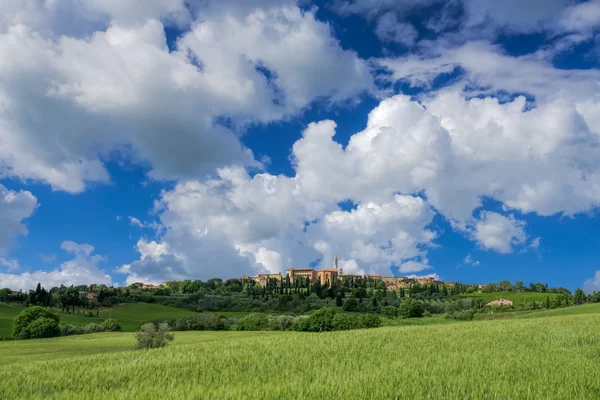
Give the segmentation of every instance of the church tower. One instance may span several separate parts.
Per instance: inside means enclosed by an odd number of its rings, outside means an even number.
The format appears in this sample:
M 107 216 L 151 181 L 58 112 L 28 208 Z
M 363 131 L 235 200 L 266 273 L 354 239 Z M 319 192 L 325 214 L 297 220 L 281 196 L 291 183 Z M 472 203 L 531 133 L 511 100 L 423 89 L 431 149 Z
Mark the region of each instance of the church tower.
M 333 268 L 338 271 L 338 276 L 340 276 L 340 278 L 343 274 L 343 269 L 339 269 L 337 254 L 336 256 L 335 254 L 334 259 Z

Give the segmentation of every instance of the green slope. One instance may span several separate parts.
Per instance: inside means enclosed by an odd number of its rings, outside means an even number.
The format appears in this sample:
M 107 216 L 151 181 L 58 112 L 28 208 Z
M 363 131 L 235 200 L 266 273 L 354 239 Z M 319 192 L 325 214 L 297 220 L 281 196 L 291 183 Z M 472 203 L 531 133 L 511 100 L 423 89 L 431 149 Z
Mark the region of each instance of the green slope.
M 158 304 L 138 303 L 130 303 L 106 309 L 100 312 L 100 318 L 92 317 L 87 317 L 82 314 L 75 314 L 63 313 L 57 310 L 54 310 L 61 318 L 60 324 L 85 325 L 91 323 L 100 323 L 109 316 L 119 321 L 124 331 L 135 332 L 143 323 L 158 319 L 167 319 L 194 316 L 199 314 L 187 310 L 170 307 Z M 10 336 L 12 332 L 13 319 L 22 311 L 23 307 L 0 303 L 0 337 L 5 336 Z
M 533 318 L 540 318 L 560 316 L 579 315 L 600 314 L 600 303 L 595 303 L 593 304 L 586 304 L 577 306 L 573 306 L 566 308 L 562 308 L 537 312 L 534 312 L 517 316 L 516 318 L 528 319 Z
M 478 293 L 459 295 L 458 297 L 469 299 L 472 298 L 477 299 L 481 299 L 485 301 L 491 301 L 495 299 L 502 298 L 512 300 L 515 304 L 530 303 L 534 300 L 541 302 L 545 302 L 548 296 L 551 300 L 559 294 L 549 293 L 527 292 L 520 293 L 510 292 L 492 292 L 490 293 Z
M 106 309 L 100 312 L 100 316 L 105 319 L 109 317 L 118 320 L 124 331 L 135 331 L 145 322 L 162 319 L 169 319 L 187 317 L 198 315 L 198 313 L 179 308 L 170 307 L 159 304 L 141 303 L 127 303 L 121 305 Z
M 23 307 L 2 303 L 0 303 L 0 337 L 12 335 L 13 323 L 14 318 L 23 310 Z M 92 317 L 87 317 L 81 314 L 68 314 L 55 310 L 61 319 L 61 324 L 83 325 L 91 323 L 100 323 L 103 319 Z
M 592 399 L 600 396 L 599 344 L 600 340 L 600 313 L 529 319 L 510 319 L 424 326 L 387 327 L 370 330 L 324 333 L 263 332 L 259 333 L 233 332 L 176 332 L 174 343 L 165 348 L 147 351 L 130 351 L 134 341 L 132 333 L 88 335 L 54 339 L 0 343 L 3 361 L 0 365 L 0 398 L 21 399 L 47 398 L 74 399 L 163 399 L 211 398 L 216 399 L 384 399 Z

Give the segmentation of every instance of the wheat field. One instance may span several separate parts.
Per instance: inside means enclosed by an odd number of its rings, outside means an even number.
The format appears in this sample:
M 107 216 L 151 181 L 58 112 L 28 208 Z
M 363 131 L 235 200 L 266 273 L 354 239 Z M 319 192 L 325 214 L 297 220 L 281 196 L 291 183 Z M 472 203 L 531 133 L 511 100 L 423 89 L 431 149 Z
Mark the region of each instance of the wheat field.
M 176 332 L 174 343 L 165 348 L 145 351 L 133 351 L 134 338 L 132 333 L 107 333 L 50 339 L 0 343 L 0 398 L 17 399 L 338 399 L 600 399 L 600 313 L 576 314 L 543 318 L 478 321 L 439 325 L 382 327 L 378 329 L 323 333 L 270 332 Z

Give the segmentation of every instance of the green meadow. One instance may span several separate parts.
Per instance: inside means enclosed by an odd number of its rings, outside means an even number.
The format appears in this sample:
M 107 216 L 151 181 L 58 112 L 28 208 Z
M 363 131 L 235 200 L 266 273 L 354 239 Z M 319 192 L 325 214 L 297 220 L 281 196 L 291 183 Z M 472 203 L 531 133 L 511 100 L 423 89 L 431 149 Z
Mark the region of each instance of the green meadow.
M 302 399 L 566 399 L 600 399 L 600 304 L 593 304 L 558 310 L 538 312 L 534 318 L 527 316 L 495 320 L 408 326 L 389 326 L 376 329 L 323 333 L 274 332 L 175 332 L 175 341 L 165 348 L 145 351 L 133 351 L 134 338 L 132 333 L 105 333 L 48 339 L 0 342 L 0 351 L 3 361 L 0 367 L 0 398 L 21 399 Z
M 0 337 L 12 335 L 13 327 L 13 321 L 16 317 L 23 309 L 23 307 L 10 304 L 0 303 Z M 97 323 L 102 322 L 103 318 L 95 318 L 87 317 L 82 314 L 72 314 L 57 312 L 61 319 L 61 324 L 84 325 L 91 323 Z
M 93 323 L 100 323 L 104 320 L 110 317 L 118 320 L 125 332 L 135 332 L 143 323 L 154 320 L 187 317 L 198 315 L 197 313 L 183 309 L 165 306 L 160 304 L 138 303 L 127 303 L 100 311 L 100 317 L 88 317 L 83 314 L 73 314 L 61 312 L 55 309 L 54 311 L 59 315 L 61 324 L 70 324 L 78 326 Z M 23 307 L 0 303 L 0 337 L 12 335 L 12 324 L 14 319 L 23 309 Z M 226 313 L 220 313 L 226 315 L 239 313 Z

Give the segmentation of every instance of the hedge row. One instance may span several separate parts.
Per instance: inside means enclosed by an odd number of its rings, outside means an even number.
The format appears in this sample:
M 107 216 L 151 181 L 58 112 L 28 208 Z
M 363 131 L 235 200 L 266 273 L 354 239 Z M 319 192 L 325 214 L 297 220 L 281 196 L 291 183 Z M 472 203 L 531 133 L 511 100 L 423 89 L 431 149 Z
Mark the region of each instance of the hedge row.
M 229 318 L 211 314 L 203 314 L 199 316 L 162 321 L 154 321 L 160 323 L 166 322 L 172 331 L 222 331 L 226 330 L 241 331 L 284 331 L 317 332 L 373 328 L 380 327 L 382 323 L 379 316 L 372 314 L 340 314 L 330 307 L 314 311 L 312 314 L 299 316 L 283 315 L 250 314 L 242 317 Z

